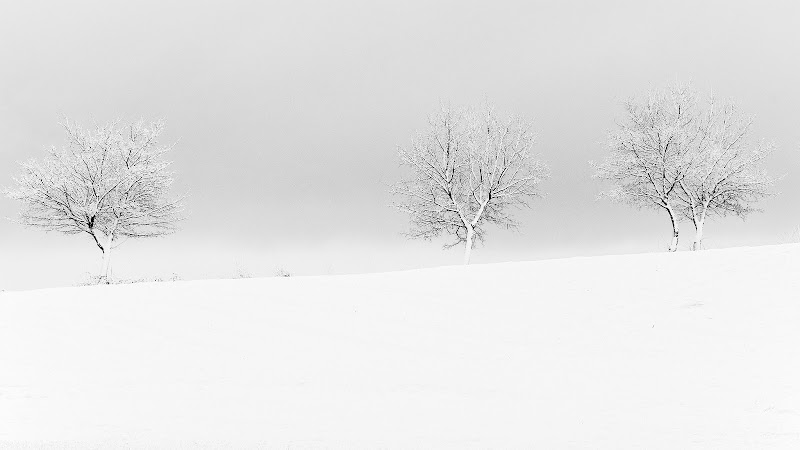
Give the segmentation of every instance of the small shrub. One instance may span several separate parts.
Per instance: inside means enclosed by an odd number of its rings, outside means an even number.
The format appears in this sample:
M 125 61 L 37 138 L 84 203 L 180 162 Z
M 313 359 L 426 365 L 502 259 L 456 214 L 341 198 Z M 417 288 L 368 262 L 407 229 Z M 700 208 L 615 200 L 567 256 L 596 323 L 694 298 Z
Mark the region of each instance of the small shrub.
M 800 226 L 797 226 L 790 231 L 780 236 L 780 243 L 788 244 L 791 243 L 800 243 Z
M 78 282 L 77 286 L 89 286 L 105 284 L 112 284 L 111 281 L 104 276 L 98 275 L 93 275 L 87 273 L 82 280 Z
M 237 265 L 234 271 L 233 277 L 234 279 L 238 279 L 253 278 L 253 274 L 250 271 L 243 267 Z
M 282 267 L 278 267 L 273 274 L 277 277 L 291 277 L 292 275 L 291 273 Z
M 174 274 L 167 278 L 158 277 L 144 278 L 108 278 L 104 276 L 87 274 L 83 281 L 78 283 L 78 286 L 108 285 L 131 284 L 153 282 L 172 282 L 179 281 L 182 279 L 178 274 Z

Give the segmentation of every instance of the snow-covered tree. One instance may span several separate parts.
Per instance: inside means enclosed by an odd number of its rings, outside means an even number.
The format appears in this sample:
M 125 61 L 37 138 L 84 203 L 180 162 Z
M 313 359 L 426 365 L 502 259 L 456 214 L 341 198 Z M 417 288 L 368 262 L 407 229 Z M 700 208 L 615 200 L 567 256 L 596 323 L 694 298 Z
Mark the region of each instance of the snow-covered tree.
M 673 230 L 673 238 L 669 250 L 676 251 L 678 242 L 678 220 L 685 219 L 692 221 L 696 231 L 693 248 L 700 249 L 706 217 L 734 214 L 744 217 L 755 209 L 750 205 L 769 194 L 775 180 L 758 167 L 760 162 L 773 151 L 774 146 L 761 143 L 753 145 L 746 139 L 753 120 L 741 117 L 732 105 L 718 107 L 713 98 L 706 102 L 687 84 L 675 84 L 663 90 L 651 92 L 643 101 L 634 99 L 625 103 L 626 120 L 610 133 L 608 141 L 609 154 L 605 161 L 595 167 L 594 177 L 612 182 L 615 186 L 601 195 L 612 200 L 640 207 L 652 207 L 665 210 L 670 218 Z
M 774 151 L 774 145 L 761 142 L 753 143 L 747 139 L 752 126 L 753 118 L 743 117 L 732 104 L 718 106 L 712 97 L 699 128 L 703 137 L 700 141 L 700 145 L 693 150 L 695 154 L 691 168 L 685 177 L 678 181 L 681 188 L 677 191 L 681 214 L 692 222 L 696 231 L 692 249 L 701 250 L 705 220 L 709 217 L 733 214 L 743 218 L 756 209 L 751 204 L 771 194 L 775 179 L 767 174 L 760 166 L 761 162 Z
M 703 117 L 697 96 L 688 85 L 676 84 L 665 89 L 651 92 L 643 99 L 630 99 L 624 103 L 625 119 L 609 133 L 606 146 L 609 153 L 602 163 L 594 165 L 593 177 L 613 183 L 612 188 L 602 193 L 601 197 L 640 208 L 655 208 L 664 211 L 668 214 L 673 231 L 669 251 L 677 251 L 679 233 L 678 188 L 693 166 L 695 157 L 694 149 L 701 145 L 705 137 L 698 127 Z
M 548 167 L 533 156 L 532 151 L 535 141 L 535 134 L 531 124 L 518 117 L 501 118 L 490 104 L 479 108 L 454 108 L 444 106 L 429 118 L 429 129 L 413 138 L 410 146 L 399 148 L 399 157 L 402 165 L 410 169 L 411 177 L 395 185 L 393 193 L 402 199 L 394 205 L 410 215 L 411 230 L 407 235 L 413 238 L 431 239 L 445 233 L 455 238 L 445 248 L 465 244 L 464 263 L 468 265 L 475 240 L 483 241 L 488 223 L 514 229 L 518 224 L 510 214 L 510 209 L 527 206 L 529 200 L 540 195 L 538 185 L 549 173 Z
M 23 203 L 18 222 L 26 226 L 69 234 L 87 233 L 103 254 L 101 277 L 110 278 L 111 250 L 129 238 L 155 237 L 173 232 L 183 208 L 183 198 L 167 198 L 174 175 L 163 157 L 172 147 L 157 144 L 164 127 L 164 120 L 148 123 L 140 121 L 124 127 L 117 121 L 87 130 L 66 119 L 61 123 L 66 133 L 65 146 L 51 148 L 40 162 L 32 160 L 21 164 L 23 173 L 15 179 L 15 186 L 5 191 L 6 195 Z

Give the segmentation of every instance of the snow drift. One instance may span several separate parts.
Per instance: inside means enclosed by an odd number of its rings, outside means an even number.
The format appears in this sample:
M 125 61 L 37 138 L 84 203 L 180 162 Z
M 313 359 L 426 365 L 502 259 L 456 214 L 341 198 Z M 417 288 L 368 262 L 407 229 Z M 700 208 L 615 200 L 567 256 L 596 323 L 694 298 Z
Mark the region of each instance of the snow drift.
M 800 245 L 787 245 L 707 251 L 616 256 L 470 266 L 367 275 L 205 281 L 69 288 L 0 294 L 0 447 L 57 448 L 460 448 L 623 449 L 745 449 L 800 448 L 800 284 Z

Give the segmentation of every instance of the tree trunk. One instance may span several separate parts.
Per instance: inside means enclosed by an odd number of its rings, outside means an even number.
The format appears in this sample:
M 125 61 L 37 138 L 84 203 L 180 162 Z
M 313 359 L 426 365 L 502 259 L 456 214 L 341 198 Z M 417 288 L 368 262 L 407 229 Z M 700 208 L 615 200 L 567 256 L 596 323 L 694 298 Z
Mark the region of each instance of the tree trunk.
M 467 233 L 465 244 L 464 260 L 463 264 L 468 265 L 470 260 L 472 247 L 473 247 L 474 235 L 474 231 L 472 228 L 468 228 Z
M 103 247 L 103 258 L 101 272 L 100 276 L 103 278 L 106 283 L 109 283 L 111 279 L 111 255 L 113 238 L 113 234 L 109 234 Z
M 704 224 L 705 214 L 702 214 L 700 218 L 695 221 L 696 234 L 694 239 L 693 246 L 693 251 L 697 251 L 702 249 L 703 227 Z
M 667 210 L 669 214 L 673 230 L 673 235 L 671 243 L 669 248 L 669 252 L 676 252 L 678 247 L 679 231 L 677 222 L 675 216 L 674 212 L 671 207 L 672 206 L 667 206 Z
M 679 237 L 679 232 L 676 228 L 673 231 L 673 237 L 670 245 L 669 252 L 676 252 L 678 247 Z

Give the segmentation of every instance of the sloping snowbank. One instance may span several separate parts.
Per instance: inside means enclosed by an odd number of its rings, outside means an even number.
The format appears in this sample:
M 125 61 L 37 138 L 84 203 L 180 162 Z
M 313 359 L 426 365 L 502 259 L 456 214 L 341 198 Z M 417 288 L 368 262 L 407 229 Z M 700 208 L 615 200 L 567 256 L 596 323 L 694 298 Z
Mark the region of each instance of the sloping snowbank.
M 708 251 L 617 256 L 456 267 L 370 275 L 206 281 L 72 288 L 0 294 L 0 447 L 103 448 L 121 446 L 136 448 L 514 448 L 561 449 L 800 449 L 800 245 L 788 245 Z

